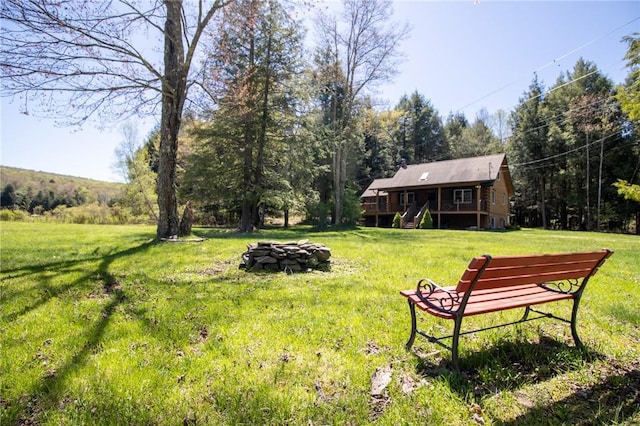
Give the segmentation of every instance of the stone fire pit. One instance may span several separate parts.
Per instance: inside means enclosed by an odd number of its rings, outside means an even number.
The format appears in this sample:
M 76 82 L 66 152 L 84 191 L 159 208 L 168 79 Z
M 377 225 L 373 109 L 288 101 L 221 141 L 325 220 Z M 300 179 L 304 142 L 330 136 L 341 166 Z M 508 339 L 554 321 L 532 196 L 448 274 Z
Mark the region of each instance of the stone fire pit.
M 316 270 L 328 271 L 330 267 L 331 250 L 322 244 L 314 243 L 307 240 L 302 240 L 295 242 L 273 242 L 275 241 L 251 243 L 247 247 L 247 252 L 242 254 L 242 260 L 239 267 L 248 271 L 259 271 L 263 270 L 276 271 L 283 271 L 289 273 Z

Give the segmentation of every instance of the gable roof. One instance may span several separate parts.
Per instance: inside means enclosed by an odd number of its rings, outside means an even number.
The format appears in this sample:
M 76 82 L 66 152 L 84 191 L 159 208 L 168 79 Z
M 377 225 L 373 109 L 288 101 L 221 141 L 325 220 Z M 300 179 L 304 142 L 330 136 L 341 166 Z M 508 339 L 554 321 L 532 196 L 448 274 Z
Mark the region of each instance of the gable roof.
M 449 184 L 466 183 L 476 183 L 496 180 L 502 166 L 507 167 L 506 160 L 506 154 L 489 155 L 485 156 L 410 165 L 400 168 L 392 178 L 374 180 L 368 189 L 376 189 L 389 190 L 402 188 L 440 186 Z
M 389 182 L 393 178 L 381 178 L 379 179 L 375 179 L 365 190 L 360 197 L 375 197 L 376 195 L 385 196 L 387 195 L 387 192 L 379 189 L 387 186 Z

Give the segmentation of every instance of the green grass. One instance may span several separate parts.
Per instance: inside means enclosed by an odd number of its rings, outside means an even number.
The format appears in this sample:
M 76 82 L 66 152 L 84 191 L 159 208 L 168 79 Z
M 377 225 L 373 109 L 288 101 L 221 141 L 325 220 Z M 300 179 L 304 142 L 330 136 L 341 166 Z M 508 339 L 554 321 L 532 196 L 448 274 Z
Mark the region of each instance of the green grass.
M 640 419 L 640 239 L 636 236 L 527 230 L 503 233 L 430 230 L 364 229 L 322 232 L 303 227 L 266 230 L 254 235 L 237 235 L 221 229 L 195 228 L 193 234 L 208 238 L 200 243 L 153 243 L 154 228 L 138 226 L 63 225 L 4 222 L 0 224 L 1 240 L 0 424 L 144 424 L 165 425 L 188 424 L 476 424 L 481 419 L 487 424 L 636 424 Z M 471 257 L 488 252 L 493 255 L 543 253 L 597 249 L 608 247 L 616 252 L 587 286 L 580 309 L 578 331 L 588 350 L 574 348 L 568 325 L 543 320 L 461 337 L 461 373 L 450 371 L 447 355 L 419 337 L 413 353 L 403 350 L 410 328 L 406 300 L 397 293 L 427 276 L 443 284 L 455 283 Z M 248 273 L 237 268 L 248 243 L 263 240 L 291 241 L 304 238 L 325 244 L 332 250 L 332 271 L 290 275 Z M 392 366 L 392 380 L 382 396 L 371 396 L 371 378 L 377 368 Z M 470 318 L 463 327 L 483 326 L 521 316 L 516 311 Z M 420 316 L 422 328 L 450 331 L 449 322 Z M 549 307 L 557 314 L 568 315 L 571 307 L 560 303 Z

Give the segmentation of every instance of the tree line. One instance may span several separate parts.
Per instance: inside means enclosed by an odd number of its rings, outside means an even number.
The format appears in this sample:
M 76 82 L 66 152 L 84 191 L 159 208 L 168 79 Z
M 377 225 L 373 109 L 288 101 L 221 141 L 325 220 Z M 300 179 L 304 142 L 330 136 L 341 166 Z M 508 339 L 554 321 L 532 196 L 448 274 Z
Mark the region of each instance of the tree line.
M 391 2 L 383 0 L 345 0 L 339 12 L 319 11 L 315 26 L 317 42 L 310 50 L 305 43 L 305 27 L 288 0 L 249 0 L 182 3 L 178 1 L 157 2 L 148 10 L 139 10 L 133 2 L 121 1 L 114 11 L 110 2 L 97 11 L 92 3 L 73 10 L 66 1 L 45 5 L 35 1 L 7 1 L 0 16 L 9 29 L 3 37 L 3 94 L 57 90 L 82 99 L 81 120 L 95 113 L 130 113 L 161 106 L 160 126 L 139 149 L 129 136 L 119 152 L 120 165 L 129 182 L 127 202 L 156 221 L 158 238 L 179 233 L 179 206 L 190 205 L 204 222 L 237 223 L 241 232 L 252 232 L 272 212 L 282 212 L 287 223 L 290 212 L 304 212 L 306 219 L 322 226 L 355 222 L 361 213 L 358 195 L 373 179 L 393 176 L 402 161 L 417 163 L 507 152 L 516 188 L 514 211 L 517 224 L 568 229 L 627 229 L 638 220 L 639 203 L 633 199 L 640 161 L 638 142 L 638 34 L 627 37 L 629 79 L 617 88 L 593 63 L 582 59 L 548 88 L 535 77 L 514 111 L 489 114 L 482 109 L 472 121 L 457 112 L 443 118 L 426 97 L 417 92 L 403 96 L 391 110 L 380 110 L 373 96 L 375 87 L 392 79 L 399 64 L 399 42 L 410 34 L 407 26 L 393 21 Z M 129 41 L 136 30 L 156 30 L 164 42 L 163 59 L 150 60 Z M 58 48 L 61 44 L 68 48 L 61 58 Z M 29 37 L 17 29 L 30 28 Z M 40 46 L 38 57 L 33 55 L 34 46 Z M 112 77 L 109 83 L 95 76 Z
M 2 184 L 0 191 L 0 220 L 26 220 L 31 217 L 40 220 L 71 223 L 148 223 L 147 214 L 136 216 L 135 212 L 123 204 L 129 202 L 124 199 L 126 186 L 119 183 L 110 183 L 75 177 L 1 166 L 0 171 L 0 180 Z
M 4 209 L 18 209 L 33 214 L 40 214 L 53 210 L 58 206 L 75 207 L 90 203 L 96 202 L 109 205 L 113 205 L 119 202 L 124 185 L 43 172 L 39 172 L 10 167 L 0 166 L 0 181 L 2 185 L 0 189 L 0 207 Z

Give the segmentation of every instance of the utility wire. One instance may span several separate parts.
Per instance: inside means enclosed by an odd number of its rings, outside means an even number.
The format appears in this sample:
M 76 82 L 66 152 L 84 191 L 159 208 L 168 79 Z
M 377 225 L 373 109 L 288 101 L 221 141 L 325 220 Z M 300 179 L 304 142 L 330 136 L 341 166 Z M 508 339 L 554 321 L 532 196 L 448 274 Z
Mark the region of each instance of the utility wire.
M 555 64 L 559 61 L 583 49 L 600 40 L 633 23 L 640 20 L 640 15 L 630 21 L 598 37 L 566 53 L 561 55 L 536 69 L 531 73 L 536 73 Z M 500 92 L 505 89 L 512 86 L 521 80 L 517 79 L 489 93 L 457 110 L 457 112 L 462 111 L 471 106 L 472 106 L 493 95 Z M 566 84 L 572 83 L 570 82 Z
M 559 125 L 565 123 L 570 120 L 566 115 L 567 110 L 557 114 L 550 117 L 546 117 L 540 122 L 544 123 L 536 127 L 527 129 L 521 132 L 523 134 L 527 134 L 539 130 L 550 127 L 554 123 Z M 608 97 L 600 97 L 594 101 L 578 107 L 573 110 L 576 111 L 580 111 L 599 104 L 603 104 L 611 99 Z M 599 108 L 604 111 L 604 104 Z M 530 98 L 532 99 L 536 97 Z
M 524 167 L 532 165 L 541 163 L 568 155 L 582 150 L 589 146 L 601 143 L 613 136 L 620 136 L 620 130 L 616 130 L 616 131 L 593 141 L 570 150 L 566 151 L 553 155 L 543 158 L 522 163 L 514 164 L 510 164 L 510 166 L 517 167 Z M 631 143 L 634 144 L 635 142 Z

